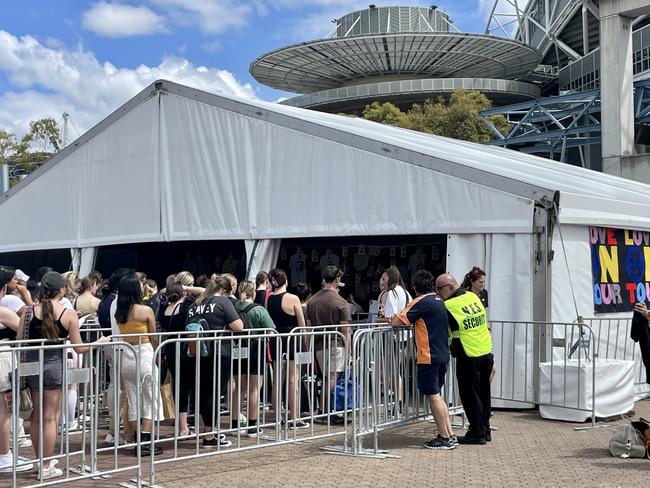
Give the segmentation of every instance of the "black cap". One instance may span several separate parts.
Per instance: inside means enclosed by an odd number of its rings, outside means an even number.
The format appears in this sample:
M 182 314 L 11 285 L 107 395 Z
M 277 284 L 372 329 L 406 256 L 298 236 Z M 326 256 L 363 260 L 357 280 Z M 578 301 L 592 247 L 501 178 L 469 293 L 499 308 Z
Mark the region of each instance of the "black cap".
M 48 273 L 41 279 L 41 287 L 44 292 L 50 291 L 59 290 L 67 286 L 68 282 L 60 273 L 53 271 Z

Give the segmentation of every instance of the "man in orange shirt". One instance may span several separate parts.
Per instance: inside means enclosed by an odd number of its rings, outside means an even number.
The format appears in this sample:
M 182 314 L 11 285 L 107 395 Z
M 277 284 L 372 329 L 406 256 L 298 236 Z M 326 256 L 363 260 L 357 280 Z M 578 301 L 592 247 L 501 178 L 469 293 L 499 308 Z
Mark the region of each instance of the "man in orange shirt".
M 395 326 L 402 326 L 414 324 L 414 334 L 417 352 L 417 373 L 418 389 L 426 396 L 440 435 L 424 444 L 425 449 L 448 450 L 456 448 L 458 444 L 452 428 L 447 406 L 440 393 L 443 386 L 449 358 L 448 337 L 448 316 L 443 300 L 434 292 L 435 282 L 434 277 L 427 270 L 420 270 L 415 275 L 412 282 L 416 297 L 401 313 L 393 318 L 391 323 Z

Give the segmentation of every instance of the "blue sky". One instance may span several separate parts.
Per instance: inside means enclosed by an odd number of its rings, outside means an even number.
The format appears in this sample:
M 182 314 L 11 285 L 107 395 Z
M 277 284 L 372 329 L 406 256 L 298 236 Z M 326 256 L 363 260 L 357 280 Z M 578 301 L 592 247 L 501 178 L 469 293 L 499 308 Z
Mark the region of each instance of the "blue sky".
M 377 5 L 432 5 L 432 0 L 404 2 L 373 0 L 130 0 L 110 1 L 52 0 L 24 0 L 5 2 L 0 24 L 0 127 L 22 135 L 30 120 L 47 116 L 59 119 L 64 110 L 70 113 L 75 129 L 72 135 L 85 131 L 156 78 L 165 78 L 206 90 L 272 101 L 288 95 L 258 84 L 248 73 L 249 62 L 264 52 L 292 43 L 324 37 L 333 26 L 330 20 L 373 3 Z M 484 32 L 490 0 L 434 0 L 435 4 L 450 15 L 459 29 L 471 32 Z

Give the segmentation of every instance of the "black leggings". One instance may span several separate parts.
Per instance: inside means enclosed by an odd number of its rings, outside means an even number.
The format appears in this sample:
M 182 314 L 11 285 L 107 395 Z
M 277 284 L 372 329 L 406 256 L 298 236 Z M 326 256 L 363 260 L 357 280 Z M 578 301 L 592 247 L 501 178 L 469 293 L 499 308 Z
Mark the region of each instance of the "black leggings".
M 166 366 L 172 378 L 172 394 L 177 405 L 179 413 L 187 413 L 189 410 L 189 405 L 193 405 L 194 399 L 195 371 L 195 358 L 188 358 L 183 351 L 184 344 L 181 344 L 178 366 L 179 370 L 177 378 L 176 373 L 176 355 L 175 344 L 171 344 L 166 347 L 165 352 L 165 360 Z M 178 381 L 178 399 L 176 396 L 176 384 Z M 161 381 L 164 381 L 164 376 Z
M 199 403 L 199 412 L 205 425 L 213 430 L 217 423 L 217 417 L 219 413 L 220 403 L 220 397 L 226 394 L 231 376 L 231 360 L 230 356 L 220 356 L 215 362 L 214 353 L 200 360 Z M 214 407 L 214 418 L 213 415 L 213 405 Z

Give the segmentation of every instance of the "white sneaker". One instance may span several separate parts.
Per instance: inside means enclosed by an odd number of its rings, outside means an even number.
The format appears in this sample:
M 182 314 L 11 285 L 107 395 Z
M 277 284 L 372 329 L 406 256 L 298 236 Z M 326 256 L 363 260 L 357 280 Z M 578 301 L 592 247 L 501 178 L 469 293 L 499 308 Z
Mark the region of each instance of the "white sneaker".
M 59 477 L 63 475 L 63 470 L 56 468 L 57 460 L 51 460 L 47 468 L 43 469 L 39 474 L 38 479 L 42 481 Z
M 15 467 L 16 472 L 20 472 L 27 471 L 33 469 L 33 464 L 29 463 L 29 459 L 19 456 L 17 460 L 19 464 Z M 4 464 L 4 463 L 0 465 L 0 473 L 12 473 L 13 469 L 13 459 L 11 459 L 8 464 Z
M 107 433 L 106 438 L 105 436 L 104 442 L 109 445 L 114 445 L 115 443 L 115 439 L 112 433 Z M 121 437 L 123 436 L 119 436 L 118 445 L 122 445 L 126 443 L 125 442 L 124 438 Z
M 30 448 L 32 447 L 32 443 L 31 439 L 27 437 L 23 437 L 18 440 L 18 446 L 21 448 Z
M 242 437 L 246 437 L 248 433 L 248 429 L 244 427 L 243 428 L 230 430 L 224 434 L 231 437 L 237 437 L 238 435 Z

